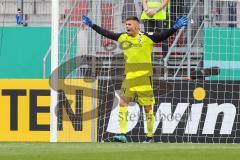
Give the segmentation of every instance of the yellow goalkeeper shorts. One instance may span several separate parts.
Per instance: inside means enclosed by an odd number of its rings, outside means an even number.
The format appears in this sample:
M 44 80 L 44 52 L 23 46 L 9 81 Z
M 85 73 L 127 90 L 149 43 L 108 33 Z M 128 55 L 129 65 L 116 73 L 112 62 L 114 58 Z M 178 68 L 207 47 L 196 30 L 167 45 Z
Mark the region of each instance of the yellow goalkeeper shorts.
M 152 83 L 151 77 L 138 77 L 136 78 L 128 79 L 124 79 L 124 80 L 121 87 L 121 94 L 120 92 L 121 97 L 125 97 L 131 101 L 135 101 L 142 105 L 142 106 L 151 105 L 155 104 L 155 100 L 153 92 Z

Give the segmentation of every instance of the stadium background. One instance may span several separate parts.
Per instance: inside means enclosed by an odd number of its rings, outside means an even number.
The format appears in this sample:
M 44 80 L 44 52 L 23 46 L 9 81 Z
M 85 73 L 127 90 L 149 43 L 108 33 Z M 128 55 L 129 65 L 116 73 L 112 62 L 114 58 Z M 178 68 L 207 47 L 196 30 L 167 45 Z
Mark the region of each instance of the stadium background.
M 161 57 L 161 46 L 156 46 L 153 57 L 155 70 L 154 83 L 157 100 L 156 109 L 164 102 L 172 104 L 172 113 L 176 108 L 178 103 L 187 103 L 192 104 L 203 103 L 204 107 L 196 134 L 184 134 L 188 116 L 191 110 L 190 105 L 173 133 L 161 134 L 162 123 L 158 126 L 155 138 L 156 142 L 183 142 L 206 143 L 239 143 L 239 82 L 240 76 L 239 57 L 240 49 L 239 10 L 240 2 L 234 1 L 224 1 L 204 0 L 200 1 L 188 0 L 182 1 L 171 0 L 171 22 L 175 22 L 176 16 L 189 15 L 190 25 L 181 33 L 170 38 L 169 45 L 174 47 L 169 51 L 167 59 L 169 63 L 159 65 Z M 50 55 L 51 51 L 49 51 L 51 40 L 51 18 L 51 1 L 45 0 L 25 0 L 21 3 L 10 0 L 0 4 L 1 19 L 0 36 L 1 40 L 0 49 L 1 90 L 0 103 L 2 109 L 1 113 L 1 123 L 8 122 L 1 125 L 0 132 L 5 133 L 0 135 L 0 141 L 49 141 L 50 134 L 49 129 L 49 111 L 50 101 L 49 84 L 47 79 L 50 75 Z M 79 83 L 73 79 L 72 84 L 80 84 L 80 91 L 89 92 L 84 85 L 92 85 L 92 79 L 94 74 L 98 75 L 97 87 L 97 109 L 90 115 L 86 114 L 92 109 L 88 108 L 92 103 L 91 96 L 95 97 L 90 93 L 84 98 L 76 98 L 79 90 L 74 90 L 74 94 L 64 99 L 63 108 L 69 106 L 73 107 L 58 118 L 64 120 L 58 123 L 58 127 L 63 124 L 63 133 L 58 133 L 61 138 L 57 141 L 82 141 L 86 142 L 93 141 L 111 141 L 112 134 L 107 131 L 108 123 L 112 109 L 115 89 L 119 89 L 122 78 L 122 55 L 115 55 L 120 49 L 109 52 L 103 47 L 112 43 L 86 29 L 77 30 L 82 27 L 79 23 L 83 14 L 88 14 L 97 23 L 103 27 L 116 31 L 122 31 L 122 19 L 129 15 L 139 15 L 139 1 L 110 1 L 106 0 L 96 1 L 79 0 L 70 17 L 69 21 L 61 32 L 59 60 L 64 56 L 66 50 L 70 50 L 68 56 L 63 61 L 59 61 L 59 65 L 79 55 L 80 61 L 88 64 L 94 61 L 96 68 L 82 66 L 71 74 L 70 78 L 88 78 Z M 233 126 L 230 134 L 220 134 L 223 118 L 230 113 L 224 110 L 220 111 L 213 134 L 202 134 L 207 112 L 207 106 L 212 103 L 222 104 L 231 103 L 236 107 Z M 192 71 L 198 68 L 203 68 L 217 66 L 222 70 L 219 75 L 197 81 L 188 81 L 184 80 Z M 143 120 L 140 119 L 135 128 L 129 134 L 129 140 L 135 142 L 142 141 L 144 134 Z M 15 26 L 15 16 L 17 7 L 22 7 L 25 19 L 28 25 L 27 27 Z M 205 99 L 197 100 L 193 97 L 193 92 L 198 87 L 205 88 L 206 94 Z M 64 22 L 65 17 L 70 10 L 63 5 L 69 1 L 62 1 L 62 8 L 60 16 L 60 24 Z M 76 64 L 59 71 L 61 76 L 65 78 L 66 72 L 72 71 Z M 33 90 L 47 91 L 35 93 L 36 103 L 29 98 L 34 94 Z M 33 131 L 30 124 L 34 124 L 39 128 Z M 71 47 L 67 47 L 68 39 L 72 40 Z M 76 112 L 86 117 L 78 119 Z M 32 114 L 37 114 L 35 121 L 31 119 Z M 71 99 L 75 105 L 66 105 Z M 14 105 L 19 107 L 19 112 L 15 112 Z M 19 104 L 14 103 L 17 96 Z M 90 117 L 97 114 L 97 118 Z M 113 54 L 109 59 L 108 54 Z M 31 111 L 31 106 L 36 107 Z M 20 121 L 15 121 L 18 116 Z M 27 117 L 21 121 L 21 117 Z M 10 107 L 14 113 L 10 112 Z M 100 15 L 96 15 L 99 11 Z

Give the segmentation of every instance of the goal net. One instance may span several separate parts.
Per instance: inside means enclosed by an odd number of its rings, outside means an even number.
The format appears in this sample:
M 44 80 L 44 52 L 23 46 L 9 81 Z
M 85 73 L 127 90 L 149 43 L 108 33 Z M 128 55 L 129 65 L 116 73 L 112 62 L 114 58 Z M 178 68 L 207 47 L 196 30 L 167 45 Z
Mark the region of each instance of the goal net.
M 178 16 L 188 16 L 189 20 L 188 26 L 178 31 L 166 41 L 155 45 L 152 54 L 152 62 L 154 69 L 153 81 L 154 95 L 156 102 L 153 108 L 155 117 L 154 126 L 154 142 L 205 143 L 239 143 L 239 89 L 240 69 L 239 65 L 240 57 L 240 38 L 239 22 L 240 2 L 232 0 L 170 0 L 167 7 L 168 18 L 162 22 L 162 26 L 153 31 L 158 32 L 167 29 L 173 25 Z M 59 0 L 59 26 L 59 46 L 58 65 L 61 66 L 58 73 L 60 79 L 69 79 L 69 88 L 79 86 L 79 82 L 73 79 L 81 79 L 89 82 L 89 89 L 85 84 L 80 87 L 83 92 L 78 93 L 93 100 L 82 104 L 94 106 L 86 110 L 73 109 L 72 113 L 66 115 L 70 121 L 69 130 L 76 124 L 82 123 L 82 128 L 87 127 L 87 121 L 91 126 L 91 140 L 96 140 L 100 142 L 111 142 L 114 135 L 120 133 L 118 112 L 119 108 L 119 92 L 124 76 L 124 63 L 123 50 L 119 44 L 103 37 L 82 23 L 82 15 L 88 15 L 94 23 L 108 30 L 118 33 L 124 32 L 124 19 L 129 16 L 140 17 L 142 12 L 142 1 L 136 0 Z M 142 106 L 135 102 L 131 102 L 128 107 L 127 139 L 131 142 L 140 142 L 144 140 L 147 130 L 146 117 Z M 142 20 L 141 25 L 141 31 L 152 31 Z M 70 140 L 73 135 L 70 131 L 64 135 L 64 141 Z M 62 125 L 63 121 L 58 121 L 58 127 Z M 82 119 L 78 117 L 87 116 Z M 64 96 L 59 93 L 59 97 Z

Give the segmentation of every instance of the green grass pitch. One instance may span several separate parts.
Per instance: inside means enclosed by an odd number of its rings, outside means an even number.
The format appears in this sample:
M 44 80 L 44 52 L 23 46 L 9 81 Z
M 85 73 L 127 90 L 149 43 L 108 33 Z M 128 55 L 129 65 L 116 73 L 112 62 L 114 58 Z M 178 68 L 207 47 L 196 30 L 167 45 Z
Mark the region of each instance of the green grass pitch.
M 158 160 L 156 159 L 163 160 L 240 160 L 240 144 L 168 144 L 154 143 L 150 144 L 132 143 L 123 144 L 121 143 L 0 143 L 0 160 L 56 160 L 126 160 Z

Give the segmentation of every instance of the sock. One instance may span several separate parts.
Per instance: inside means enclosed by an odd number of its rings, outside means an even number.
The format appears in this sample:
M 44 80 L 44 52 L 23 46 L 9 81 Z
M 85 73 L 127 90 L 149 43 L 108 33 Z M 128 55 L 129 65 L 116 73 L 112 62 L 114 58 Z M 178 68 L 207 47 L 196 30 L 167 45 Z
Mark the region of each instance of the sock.
M 153 133 L 154 121 L 154 117 L 153 110 L 150 110 L 149 113 L 146 113 L 147 122 L 147 126 L 148 130 L 147 137 L 153 137 Z
M 126 134 L 127 126 L 127 120 L 128 112 L 128 108 L 125 106 L 120 105 L 119 114 L 120 128 L 122 134 Z

